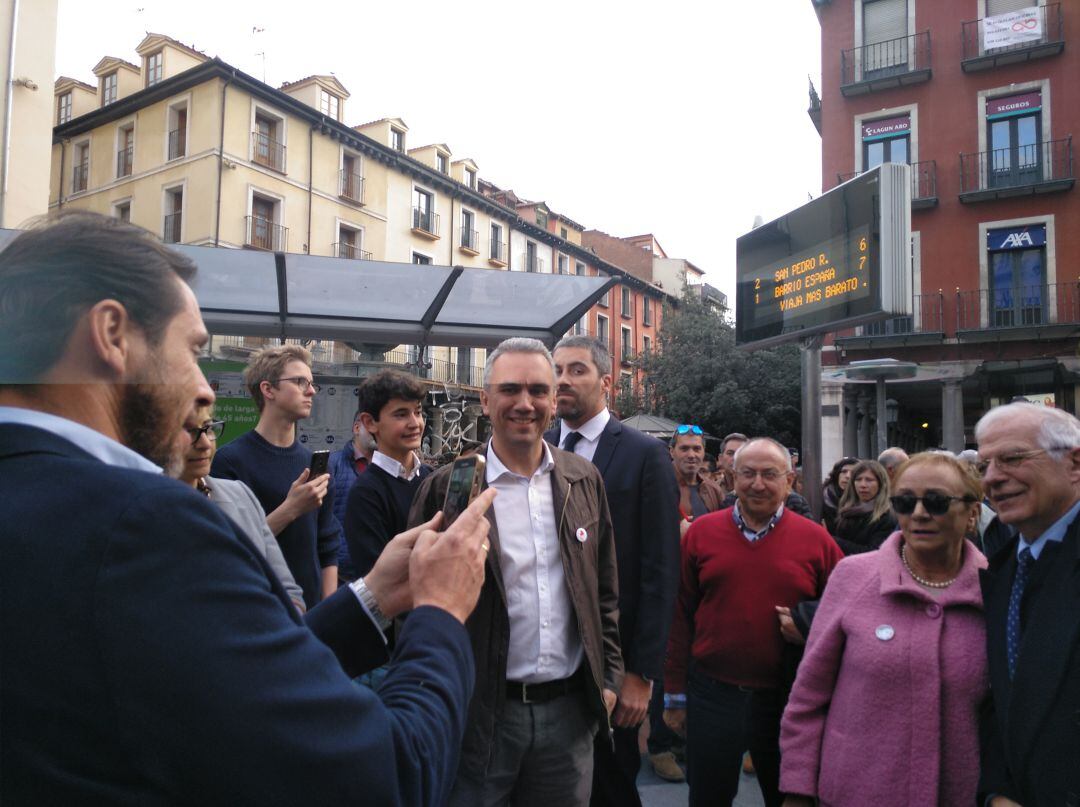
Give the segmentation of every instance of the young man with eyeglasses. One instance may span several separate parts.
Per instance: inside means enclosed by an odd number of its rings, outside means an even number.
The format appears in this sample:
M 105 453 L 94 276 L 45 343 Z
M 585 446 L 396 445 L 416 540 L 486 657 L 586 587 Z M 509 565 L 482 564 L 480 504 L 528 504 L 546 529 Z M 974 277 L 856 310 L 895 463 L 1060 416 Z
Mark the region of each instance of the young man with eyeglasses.
M 1001 521 L 1019 532 L 991 558 L 982 578 L 992 708 L 983 712 L 979 803 L 999 806 L 1073 804 L 1080 795 L 1080 768 L 1076 765 L 1080 743 L 1080 421 L 1064 411 L 1023 402 L 993 408 L 977 423 L 978 469 L 983 475 L 984 490 Z
M 737 793 L 742 756 L 750 750 L 766 807 L 779 807 L 779 725 L 785 702 L 785 644 L 779 618 L 800 602 L 821 597 L 829 574 L 844 555 L 823 527 L 788 510 L 784 505 L 793 477 L 791 458 L 785 447 L 770 438 L 754 438 L 745 443 L 735 455 L 733 468 L 737 500 L 735 506 L 694 519 L 682 542 L 682 575 L 668 647 L 665 675 L 665 721 L 673 730 L 686 736 L 690 806 L 730 804 Z
M 337 556 L 342 529 L 333 514 L 333 495 L 329 488 L 329 473 L 310 479 L 311 451 L 297 439 L 297 422 L 310 416 L 313 399 L 319 388 L 312 382 L 311 355 L 305 348 L 293 345 L 267 347 L 253 356 L 244 372 L 244 381 L 261 415 L 255 428 L 220 449 L 214 459 L 211 476 L 243 481 L 255 494 L 267 515 L 267 523 L 277 539 L 290 570 L 303 591 L 305 603 L 309 609 L 337 590 Z

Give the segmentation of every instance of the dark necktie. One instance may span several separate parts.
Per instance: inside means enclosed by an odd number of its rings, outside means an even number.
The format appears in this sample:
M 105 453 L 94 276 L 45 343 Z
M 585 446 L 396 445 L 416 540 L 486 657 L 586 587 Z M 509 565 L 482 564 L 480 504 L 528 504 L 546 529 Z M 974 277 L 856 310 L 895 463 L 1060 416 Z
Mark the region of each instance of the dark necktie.
M 1010 681 L 1014 676 L 1019 653 L 1021 637 L 1020 612 L 1021 601 L 1034 563 L 1034 559 L 1029 548 L 1023 548 L 1019 554 L 1016 572 L 1012 587 L 1008 608 L 1006 631 L 1008 670 Z
M 582 438 L 582 433 L 575 431 L 570 431 L 565 439 L 563 446 L 563 450 L 570 452 L 573 452 L 576 445 Z

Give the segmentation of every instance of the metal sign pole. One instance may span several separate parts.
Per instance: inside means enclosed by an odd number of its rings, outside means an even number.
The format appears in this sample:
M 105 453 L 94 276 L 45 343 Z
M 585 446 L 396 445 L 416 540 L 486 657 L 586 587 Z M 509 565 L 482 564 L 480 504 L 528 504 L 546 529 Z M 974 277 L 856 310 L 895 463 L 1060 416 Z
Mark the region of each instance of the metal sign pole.
M 821 430 L 821 348 L 823 336 L 818 334 L 800 340 L 802 395 L 802 437 L 801 458 L 803 474 L 803 496 L 807 501 L 814 520 L 820 520 L 822 503 Z

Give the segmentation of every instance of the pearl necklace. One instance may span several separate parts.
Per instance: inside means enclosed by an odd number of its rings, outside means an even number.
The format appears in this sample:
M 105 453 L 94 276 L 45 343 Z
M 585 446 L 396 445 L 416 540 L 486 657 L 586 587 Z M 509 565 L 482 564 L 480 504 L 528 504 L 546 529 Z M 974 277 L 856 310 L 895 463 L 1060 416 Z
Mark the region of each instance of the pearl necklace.
M 958 579 L 958 575 L 950 580 L 937 582 L 927 580 L 917 575 L 912 568 L 906 557 L 906 545 L 902 544 L 900 551 L 901 560 L 906 570 L 917 583 L 925 587 L 937 589 L 943 589 L 948 587 Z

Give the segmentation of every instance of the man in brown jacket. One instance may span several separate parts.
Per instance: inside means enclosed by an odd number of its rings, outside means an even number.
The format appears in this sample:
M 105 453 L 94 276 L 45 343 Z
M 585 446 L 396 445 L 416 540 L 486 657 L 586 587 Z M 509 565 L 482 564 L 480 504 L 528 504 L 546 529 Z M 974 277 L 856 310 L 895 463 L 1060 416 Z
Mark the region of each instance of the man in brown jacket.
M 723 489 L 707 475 L 704 469 L 704 439 L 702 431 L 697 425 L 679 425 L 671 439 L 670 450 L 680 495 L 679 509 L 681 532 L 685 532 L 694 518 L 721 508 L 725 494 Z
M 493 439 L 480 453 L 486 459 L 485 486 L 497 489 L 495 504 L 488 512 L 490 549 L 479 604 L 466 624 L 476 661 L 477 675 L 456 782 L 449 803 L 455 807 L 588 805 L 592 780 L 593 738 L 598 730 L 610 733 L 610 717 L 624 673 L 618 638 L 618 589 L 613 530 L 601 476 L 593 464 L 575 454 L 549 446 L 542 437 L 554 411 L 554 370 L 550 353 L 539 340 L 514 338 L 505 341 L 488 356 L 481 402 L 493 425 Z M 442 507 L 451 471 L 447 466 L 426 479 L 413 502 L 409 523 L 422 523 Z

